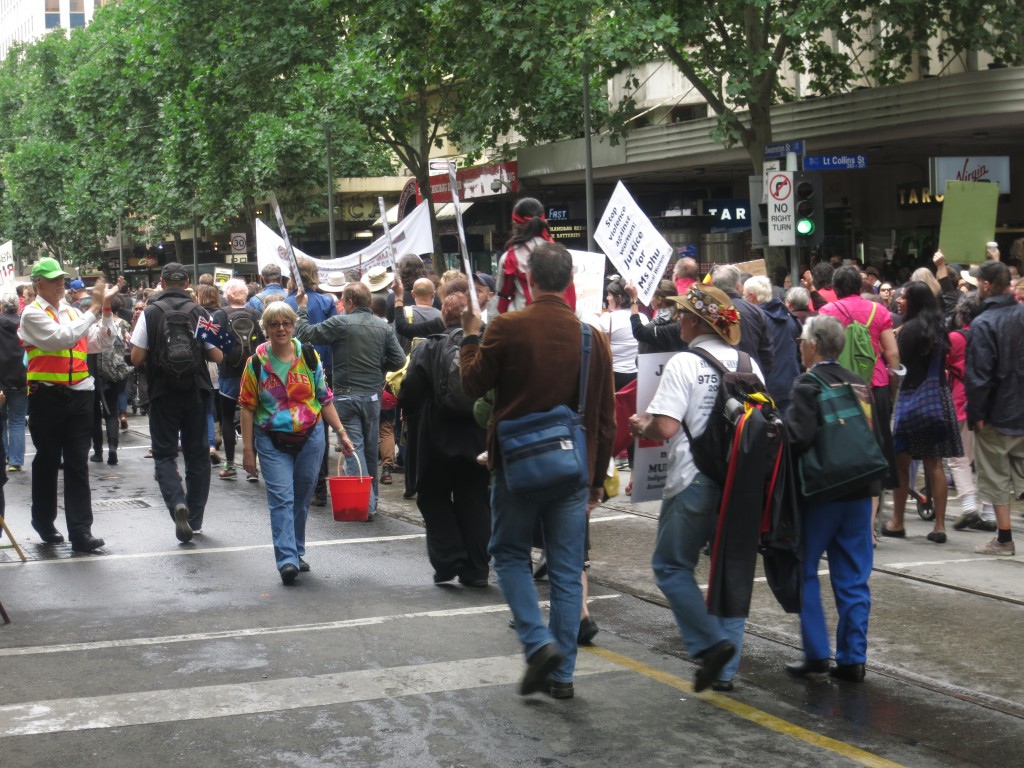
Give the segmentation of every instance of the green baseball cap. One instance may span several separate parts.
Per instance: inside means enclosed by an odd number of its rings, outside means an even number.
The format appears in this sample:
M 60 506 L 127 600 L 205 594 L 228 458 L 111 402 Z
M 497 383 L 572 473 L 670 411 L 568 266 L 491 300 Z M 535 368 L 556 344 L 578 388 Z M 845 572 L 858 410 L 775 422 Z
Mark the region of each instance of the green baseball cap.
M 31 274 L 32 277 L 41 277 L 47 279 L 51 279 L 64 276 L 69 274 L 62 270 L 60 263 L 55 259 L 51 257 L 47 257 L 40 260 L 33 268 Z

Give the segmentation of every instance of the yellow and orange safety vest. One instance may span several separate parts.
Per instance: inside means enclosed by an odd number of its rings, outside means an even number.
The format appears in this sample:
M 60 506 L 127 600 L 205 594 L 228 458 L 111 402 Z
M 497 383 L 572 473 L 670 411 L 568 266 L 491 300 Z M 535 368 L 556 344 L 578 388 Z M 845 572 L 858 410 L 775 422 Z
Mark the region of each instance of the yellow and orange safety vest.
M 85 380 L 90 375 L 87 364 L 87 353 L 88 343 L 87 336 L 83 335 L 72 348 L 64 350 L 43 350 L 34 346 L 25 345 L 28 359 L 27 374 L 28 384 L 43 383 L 70 386 Z M 59 325 L 59 316 L 48 306 L 44 307 L 38 300 L 33 303 L 48 314 Z M 76 319 L 75 310 L 69 307 L 69 314 L 72 320 Z

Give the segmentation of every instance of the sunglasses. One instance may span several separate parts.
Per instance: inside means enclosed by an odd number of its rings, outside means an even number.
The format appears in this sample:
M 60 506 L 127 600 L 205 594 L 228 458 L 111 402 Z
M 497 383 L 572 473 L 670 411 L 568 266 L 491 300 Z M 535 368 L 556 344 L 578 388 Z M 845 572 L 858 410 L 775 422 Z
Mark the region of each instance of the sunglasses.
M 271 329 L 288 329 L 293 327 L 294 323 L 290 321 L 276 321 L 267 323 L 267 327 Z

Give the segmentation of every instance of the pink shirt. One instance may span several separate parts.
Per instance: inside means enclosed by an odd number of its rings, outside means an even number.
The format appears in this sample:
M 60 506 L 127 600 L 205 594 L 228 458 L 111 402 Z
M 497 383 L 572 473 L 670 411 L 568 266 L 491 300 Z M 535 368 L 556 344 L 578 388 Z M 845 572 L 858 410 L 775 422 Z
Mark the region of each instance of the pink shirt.
M 685 277 L 675 278 L 675 285 L 679 296 L 685 295 L 690 286 L 697 282 L 694 278 Z
M 846 327 L 852 320 L 867 325 L 873 306 L 875 313 L 869 329 L 873 347 L 877 356 L 871 386 L 887 386 L 889 382 L 886 363 L 882 357 L 880 339 L 883 332 L 892 328 L 891 312 L 882 305 L 856 295 L 846 297 L 825 305 L 819 310 L 819 314 L 834 316 Z

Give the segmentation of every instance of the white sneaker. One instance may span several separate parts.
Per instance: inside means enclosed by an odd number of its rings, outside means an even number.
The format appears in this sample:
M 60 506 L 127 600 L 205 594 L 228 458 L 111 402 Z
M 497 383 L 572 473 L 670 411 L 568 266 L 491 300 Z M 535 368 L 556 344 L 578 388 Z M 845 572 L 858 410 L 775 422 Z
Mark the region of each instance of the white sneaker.
M 1000 543 L 997 538 L 994 538 L 987 543 L 979 546 L 975 548 L 975 552 L 979 554 L 1002 556 L 1015 556 L 1015 546 L 1013 541 Z

